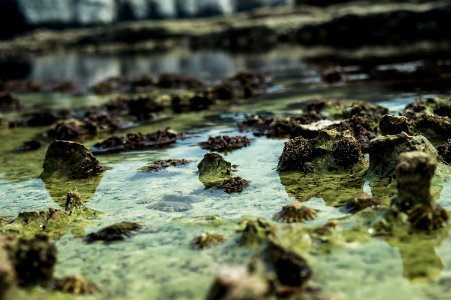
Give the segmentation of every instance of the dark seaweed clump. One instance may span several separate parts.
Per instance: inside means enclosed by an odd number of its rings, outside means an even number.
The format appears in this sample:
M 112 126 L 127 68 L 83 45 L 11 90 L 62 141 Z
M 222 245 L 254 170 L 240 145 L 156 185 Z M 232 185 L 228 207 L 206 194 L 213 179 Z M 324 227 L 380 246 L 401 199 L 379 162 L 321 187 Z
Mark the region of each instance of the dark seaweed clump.
M 302 137 L 297 137 L 286 142 L 283 152 L 280 158 L 279 163 L 278 170 L 282 172 L 284 171 L 301 170 L 305 170 L 305 165 L 313 159 L 314 155 L 314 148 L 312 144 L 309 140 Z
M 231 178 L 226 180 L 217 188 L 224 190 L 225 192 L 230 194 L 235 193 L 241 193 L 247 186 L 248 188 L 249 183 L 248 181 L 240 177 L 233 177 Z
M 102 229 L 97 232 L 88 234 L 85 238 L 86 243 L 92 243 L 98 241 L 102 241 L 105 243 L 110 243 L 124 240 L 128 237 L 130 237 L 133 232 L 139 231 L 142 227 L 141 225 L 136 223 L 130 222 L 123 222 L 115 224 L 106 227 Z
M 124 151 L 139 150 L 162 147 L 175 143 L 180 136 L 177 132 L 169 128 L 164 129 L 166 130 L 160 130 L 156 132 L 148 134 L 136 133 L 138 134 L 128 134 L 124 137 L 120 137 L 114 136 L 107 139 L 102 142 L 95 144 L 93 150 L 94 153 L 115 153 Z

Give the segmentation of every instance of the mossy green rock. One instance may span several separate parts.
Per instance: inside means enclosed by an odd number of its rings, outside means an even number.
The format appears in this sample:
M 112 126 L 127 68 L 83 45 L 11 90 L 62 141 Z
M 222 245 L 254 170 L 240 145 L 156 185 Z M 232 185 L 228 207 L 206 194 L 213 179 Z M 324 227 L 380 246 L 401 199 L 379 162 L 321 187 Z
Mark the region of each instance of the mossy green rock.
M 199 180 L 208 188 L 212 187 L 219 186 L 226 180 L 230 179 L 232 175 L 232 167 L 231 163 L 224 160 L 222 156 L 215 152 L 211 152 L 206 154 L 203 159 L 198 165 L 199 176 Z
M 40 176 L 45 179 L 53 175 L 63 176 L 72 179 L 76 179 L 87 178 L 99 175 L 104 171 L 103 167 L 94 155 L 83 145 L 75 142 L 65 141 L 54 141 L 49 147 L 46 154 L 43 166 L 43 172 Z
M 370 164 L 367 173 L 370 177 L 374 177 L 380 180 L 385 178 L 389 181 L 394 178 L 395 172 L 395 168 L 399 160 L 401 153 L 412 151 L 418 151 L 426 153 L 430 155 L 435 159 L 437 158 L 437 152 L 433 145 L 423 135 L 412 136 L 402 133 L 403 134 L 393 135 L 381 136 L 371 141 L 368 150 L 370 158 Z

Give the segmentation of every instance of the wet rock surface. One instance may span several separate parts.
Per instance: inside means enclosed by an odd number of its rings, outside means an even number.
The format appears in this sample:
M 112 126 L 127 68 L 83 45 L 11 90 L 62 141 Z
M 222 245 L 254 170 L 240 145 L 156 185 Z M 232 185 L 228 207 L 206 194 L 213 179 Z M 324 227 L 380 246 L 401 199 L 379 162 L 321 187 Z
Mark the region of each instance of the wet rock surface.
M 45 179 L 57 173 L 60 176 L 66 176 L 70 178 L 85 178 L 97 176 L 103 172 L 104 168 L 92 153 L 83 145 L 75 142 L 61 141 L 54 141 L 49 147 L 46 154 L 43 166 L 43 172 L 40 176 Z
M 451 164 L 451 139 L 446 142 L 442 144 L 437 147 L 438 154 L 441 159 L 448 164 Z
M 218 188 L 224 190 L 227 194 L 241 193 L 245 188 L 249 186 L 249 182 L 246 180 L 240 177 L 230 177 L 232 178 L 223 181 L 221 185 L 218 186 Z
M 89 244 L 94 242 L 101 241 L 107 244 L 122 241 L 132 236 L 133 233 L 138 231 L 142 229 L 142 226 L 139 224 L 131 222 L 124 222 L 126 221 L 108 226 L 96 232 L 88 234 L 85 238 L 85 242 Z
M 401 154 L 396 170 L 398 195 L 392 199 L 391 205 L 386 217 L 390 221 L 391 218 L 395 218 L 399 213 L 407 215 L 408 221 L 412 227 L 421 230 L 431 231 L 445 226 L 449 218 L 448 213 L 440 205 L 436 204 L 431 193 L 431 180 L 435 173 L 437 166 L 436 158 L 424 152 L 408 152 Z

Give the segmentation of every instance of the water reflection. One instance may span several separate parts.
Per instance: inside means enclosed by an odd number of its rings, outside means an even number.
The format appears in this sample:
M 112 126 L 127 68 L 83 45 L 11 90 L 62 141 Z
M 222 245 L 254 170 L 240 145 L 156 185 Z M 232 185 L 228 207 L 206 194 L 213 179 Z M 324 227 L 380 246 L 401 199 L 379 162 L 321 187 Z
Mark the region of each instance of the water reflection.
M 413 234 L 407 233 L 388 239 L 387 242 L 392 246 L 398 249 L 402 258 L 403 264 L 403 276 L 411 282 L 417 284 L 432 282 L 436 281 L 440 277 L 444 267 L 444 265 L 441 258 L 437 255 L 436 250 L 448 237 L 448 229 L 443 229 L 429 234 L 425 233 L 417 233 Z
M 275 76 L 299 77 L 310 75 L 313 71 L 306 66 L 300 59 L 302 49 L 292 48 L 282 48 L 262 54 L 234 54 L 223 51 L 209 50 L 193 52 L 185 49 L 178 49 L 162 53 L 131 55 L 95 55 L 70 53 L 39 56 L 18 62 L 4 61 L 0 63 L 5 71 L 0 73 L 1 79 L 13 79 L 26 78 L 38 81 L 50 81 L 66 79 L 74 81 L 83 85 L 89 85 L 111 76 L 124 75 L 155 74 L 170 72 L 198 76 L 208 81 L 215 81 L 232 75 L 242 70 L 247 69 L 270 73 Z M 21 72 L 12 72 L 10 72 L 20 66 Z

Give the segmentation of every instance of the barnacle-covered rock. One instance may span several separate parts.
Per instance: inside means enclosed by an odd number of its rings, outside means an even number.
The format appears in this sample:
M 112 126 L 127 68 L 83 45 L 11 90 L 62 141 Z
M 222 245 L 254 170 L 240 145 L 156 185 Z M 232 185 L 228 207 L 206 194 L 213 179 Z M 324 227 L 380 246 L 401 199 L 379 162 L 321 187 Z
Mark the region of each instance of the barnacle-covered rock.
M 281 156 L 280 156 L 278 168 L 280 172 L 296 170 L 305 171 L 305 164 L 311 161 L 314 157 L 314 153 L 315 149 L 311 141 L 302 137 L 297 137 L 286 142 Z
M 282 208 L 283 209 L 274 216 L 276 220 L 288 223 L 292 223 L 308 221 L 315 219 L 318 211 L 315 209 L 309 208 L 298 202 L 294 202 L 287 205 Z
M 241 235 L 239 239 L 239 243 L 244 246 L 248 246 L 252 247 L 258 245 L 272 237 L 274 233 L 274 225 L 271 224 L 261 219 L 249 219 L 241 222 L 240 227 L 241 227 L 238 231 Z
M 96 232 L 91 233 L 86 236 L 85 241 L 88 243 L 92 243 L 98 241 L 102 241 L 105 243 L 110 243 L 124 240 L 132 235 L 132 233 L 138 231 L 142 229 L 142 225 L 132 222 L 128 222 L 124 221 L 124 222 L 117 223 L 106 227 Z
M 202 249 L 207 248 L 218 245 L 225 241 L 226 239 L 224 235 L 220 234 L 203 233 L 195 238 L 193 240 L 191 244 L 194 249 Z
M 199 180 L 208 188 L 222 185 L 224 181 L 231 178 L 232 171 L 232 167 L 231 163 L 223 159 L 222 156 L 214 152 L 205 154 L 203 159 L 198 165 L 199 176 Z
M 334 143 L 332 151 L 333 151 L 332 155 L 335 161 L 338 165 L 342 167 L 351 169 L 354 165 L 363 160 L 363 156 L 360 145 L 358 143 L 353 137 L 345 137 L 340 139 Z
M 246 180 L 240 177 L 231 177 L 231 178 L 224 181 L 223 182 L 218 188 L 224 190 L 225 192 L 230 194 L 235 193 L 241 193 L 245 188 L 249 186 L 249 182 Z
M 345 205 L 343 206 L 343 210 L 350 213 L 356 213 L 369 207 L 377 207 L 381 205 L 381 201 L 379 199 L 371 197 L 367 194 L 365 193 L 360 193 L 355 196 L 347 201 Z
M 46 154 L 43 166 L 44 169 L 41 177 L 45 179 L 53 175 L 64 176 L 72 179 L 87 178 L 96 176 L 103 172 L 104 168 L 92 153 L 83 145 L 75 142 L 63 141 L 54 141 L 49 147 Z
M 242 266 L 223 267 L 218 273 L 206 297 L 207 300 L 227 300 L 250 299 L 265 299 L 269 296 L 271 289 L 269 282 L 264 276 L 249 271 L 247 267 Z
M 401 154 L 396 170 L 398 194 L 392 201 L 386 217 L 389 221 L 401 214 L 407 215 L 408 220 L 411 226 L 417 229 L 429 231 L 443 227 L 447 222 L 449 217 L 446 211 L 442 207 L 435 203 L 431 193 L 431 180 L 435 173 L 437 165 L 437 161 L 434 157 L 422 152 L 413 151 Z
M 57 279 L 54 289 L 61 292 L 66 293 L 77 295 L 89 295 L 98 293 L 100 290 L 97 285 L 91 282 L 82 276 L 80 275 L 75 275 L 73 276 L 67 276 L 61 279 Z
M 207 141 L 200 143 L 200 146 L 205 149 L 212 151 L 222 152 L 226 151 L 230 151 L 242 148 L 250 145 L 250 139 L 244 136 L 216 136 L 214 137 L 209 137 Z
M 102 142 L 95 144 L 93 148 L 93 152 L 97 154 L 110 153 L 116 153 L 124 151 L 142 150 L 147 149 L 163 147 L 168 146 L 176 142 L 181 136 L 180 134 L 169 128 L 165 128 L 167 129 L 157 131 L 149 134 L 144 134 L 140 133 L 134 134 L 128 134 L 124 137 L 113 136 L 107 139 Z
M 402 134 L 394 135 L 381 136 L 373 140 L 370 144 L 368 149 L 370 161 L 370 165 L 367 174 L 370 176 L 374 176 L 379 179 L 386 179 L 390 180 L 394 178 L 395 172 L 395 168 L 399 160 L 401 153 L 412 151 L 418 151 L 426 153 L 435 159 L 437 156 L 436 148 L 422 135 L 413 136 L 403 133 Z
M 408 133 L 406 134 L 412 135 L 412 130 L 411 132 L 409 121 L 407 117 L 403 116 L 383 115 L 385 116 L 382 116 L 379 122 L 379 126 L 380 132 L 382 135 L 393 135 L 400 134 L 403 132 Z

